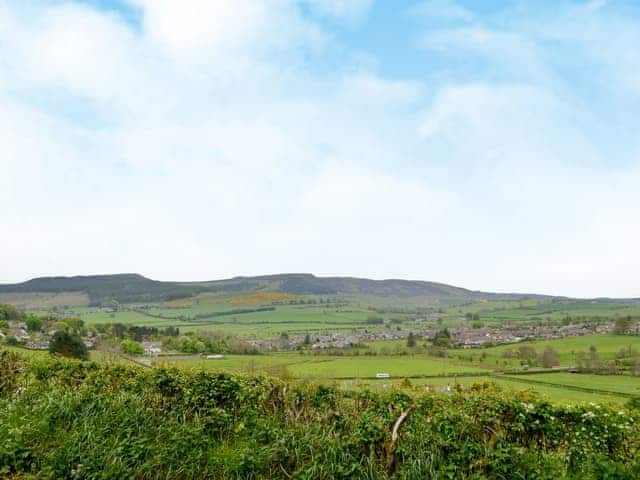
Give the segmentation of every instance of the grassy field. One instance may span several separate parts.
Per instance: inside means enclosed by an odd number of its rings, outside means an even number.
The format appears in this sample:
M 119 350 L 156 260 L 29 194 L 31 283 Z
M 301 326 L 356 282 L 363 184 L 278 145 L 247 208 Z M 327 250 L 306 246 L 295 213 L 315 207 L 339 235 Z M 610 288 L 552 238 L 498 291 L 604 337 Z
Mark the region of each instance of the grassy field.
M 565 403 L 593 402 L 622 404 L 628 401 L 631 395 L 640 395 L 640 378 L 627 375 L 610 375 L 576 374 L 564 372 L 540 373 L 531 373 L 519 375 L 499 375 L 480 365 L 460 362 L 450 358 L 438 359 L 424 355 L 376 356 L 343 356 L 313 355 L 294 353 L 275 353 L 264 355 L 228 355 L 222 360 L 211 360 L 196 356 L 161 357 L 154 362 L 155 366 L 172 366 L 189 370 L 226 371 L 252 374 L 259 373 L 319 381 L 336 380 L 346 387 L 367 387 L 384 388 L 398 383 L 405 377 L 413 377 L 410 381 L 415 388 L 426 386 L 454 386 L 458 384 L 468 387 L 473 384 L 489 381 L 507 390 L 519 391 L 528 390 L 543 394 L 553 401 Z M 100 350 L 91 351 L 91 359 L 100 363 L 132 363 L 120 355 Z M 50 355 L 45 351 L 33 351 L 17 347 L 2 346 L 2 348 L 22 353 L 34 358 L 46 358 Z M 390 373 L 391 379 L 375 380 L 376 373 Z
M 464 317 L 466 313 L 478 314 L 481 320 L 489 323 L 506 321 L 527 322 L 544 320 L 548 319 L 555 320 L 561 320 L 567 317 L 588 319 L 596 317 L 614 319 L 621 316 L 640 316 L 640 305 L 609 302 L 596 302 L 585 300 L 572 300 L 554 301 L 543 299 L 530 299 L 519 301 L 480 301 L 467 304 L 449 307 L 443 313 L 443 317 L 448 320 Z
M 612 375 L 580 374 L 557 372 L 558 373 L 536 374 L 531 374 L 515 376 L 508 376 L 520 382 L 536 382 L 541 384 L 558 385 L 580 389 L 588 390 L 590 389 L 618 393 L 625 395 L 640 395 L 640 377 L 625 375 Z
M 554 301 L 539 299 L 516 301 L 478 301 L 463 303 L 459 301 L 439 301 L 427 298 L 386 298 L 347 296 L 335 298 L 309 295 L 299 296 L 274 292 L 244 293 L 202 293 L 194 297 L 148 304 L 122 305 L 119 311 L 111 313 L 94 308 L 76 306 L 69 310 L 69 314 L 80 317 L 88 324 L 116 322 L 159 327 L 179 327 L 183 332 L 213 330 L 243 337 L 272 337 L 283 332 L 296 333 L 360 330 L 375 330 L 381 327 L 366 323 L 367 318 L 373 316 L 382 318 L 385 322 L 394 321 L 391 327 L 406 330 L 442 328 L 448 326 L 467 326 L 471 323 L 467 315 L 479 315 L 472 321 L 488 325 L 507 323 L 523 323 L 532 324 L 548 320 L 560 320 L 570 316 L 573 320 L 610 319 L 625 315 L 640 316 L 640 306 L 611 302 L 606 303 L 585 301 Z M 272 306 L 274 310 L 238 313 L 233 310 L 263 308 Z M 290 300 L 305 304 L 289 304 Z
M 490 377 L 458 377 L 455 379 L 447 378 L 437 379 L 416 379 L 410 381 L 415 385 L 431 385 L 438 386 L 449 385 L 453 386 L 457 383 L 467 387 L 474 384 L 485 382 L 491 382 L 508 391 L 518 392 L 527 390 L 539 393 L 547 397 L 554 402 L 565 403 L 572 403 L 589 402 L 622 404 L 629 400 L 627 397 L 603 392 L 591 392 L 568 389 L 566 388 L 540 384 L 532 384 L 520 381 L 518 381 L 523 379 L 519 377 L 509 377 L 509 379 L 497 376 Z
M 534 347 L 538 353 L 542 353 L 547 346 L 553 347 L 559 354 L 560 366 L 571 366 L 576 364 L 576 355 L 580 352 L 589 352 L 591 345 L 595 346 L 600 360 L 612 360 L 619 351 L 630 346 L 640 350 L 640 336 L 620 335 L 587 335 L 558 339 L 533 341 L 470 351 L 451 350 L 450 354 L 456 356 L 466 356 L 473 355 L 477 357 L 483 354 L 487 355 L 486 363 L 493 363 L 497 360 L 501 363 L 506 362 L 510 365 L 518 365 L 520 360 L 504 358 L 505 353 L 509 350 L 517 351 L 518 347 L 525 345 Z
M 117 323 L 143 325 L 164 328 L 170 326 L 180 328 L 182 332 L 211 331 L 218 331 L 243 337 L 272 337 L 284 332 L 291 334 L 313 332 L 361 330 L 365 329 L 374 330 L 381 327 L 365 323 L 367 318 L 373 314 L 370 310 L 354 305 L 338 307 L 330 304 L 300 305 L 273 305 L 269 302 L 262 304 L 246 304 L 238 303 L 238 297 L 207 294 L 193 300 L 193 304 L 175 303 L 167 302 L 142 309 L 138 306 L 131 306 L 119 311 L 111 313 L 87 308 L 75 308 L 72 313 L 80 317 L 89 325 L 101 323 Z M 273 310 L 260 311 L 244 313 L 233 313 L 233 310 L 259 308 L 264 306 L 273 307 Z M 203 316 L 210 313 L 218 315 L 206 318 L 195 318 L 199 315 Z M 246 301 L 255 301 L 258 296 L 250 296 Z
M 276 338 L 286 331 L 289 335 L 328 332 L 378 331 L 436 329 L 448 326 L 470 326 L 469 314 L 480 316 L 470 321 L 491 325 L 502 323 L 522 323 L 533 324 L 548 320 L 560 320 L 569 316 L 574 320 L 613 319 L 623 315 L 640 316 L 640 305 L 567 300 L 530 299 L 519 301 L 440 301 L 422 298 L 393 298 L 298 296 L 272 292 L 236 293 L 203 293 L 194 297 L 149 304 L 121 305 L 117 312 L 80 305 L 73 307 L 70 313 L 83 319 L 87 325 L 119 323 L 162 328 L 178 327 L 182 333 L 206 331 L 215 331 L 237 338 Z M 640 380 L 630 376 L 589 375 L 560 372 L 499 376 L 500 371 L 522 371 L 521 360 L 513 356 L 523 344 L 532 346 L 540 355 L 548 345 L 559 353 L 560 366 L 575 366 L 580 352 L 588 353 L 593 344 L 601 361 L 613 360 L 620 350 L 630 347 L 640 350 L 640 336 L 588 335 L 470 350 L 452 349 L 447 352 L 448 358 L 427 356 L 421 339 L 417 349 L 407 351 L 406 340 L 369 342 L 354 355 L 352 350 L 343 356 L 289 352 L 254 355 L 229 355 L 221 360 L 209 360 L 199 357 L 163 357 L 156 363 L 188 369 L 223 370 L 247 373 L 264 372 L 280 376 L 320 380 L 335 379 L 345 384 L 371 381 L 377 373 L 389 373 L 393 379 L 383 382 L 372 380 L 375 385 L 393 384 L 404 377 L 411 377 L 414 385 L 445 385 L 456 382 L 466 386 L 487 379 L 507 389 L 530 389 L 544 394 L 553 400 L 571 402 L 589 401 L 625 403 L 631 395 L 640 395 Z M 102 363 L 127 361 L 115 354 L 96 351 L 91 353 L 92 359 Z M 382 318 L 386 325 L 366 323 L 371 316 Z M 239 309 L 257 309 L 266 307 L 273 310 L 238 312 Z M 33 352 L 28 355 L 47 356 L 47 352 Z M 62 299 L 39 299 L 55 304 Z
M 280 374 L 285 366 L 287 375 L 304 378 L 333 378 L 374 377 L 378 373 L 388 373 L 393 377 L 450 375 L 456 373 L 480 373 L 489 371 L 480 367 L 452 362 L 450 359 L 436 359 L 423 355 L 395 356 L 352 356 L 303 355 L 296 353 L 276 353 L 265 355 L 229 355 L 220 360 L 207 360 L 202 358 L 166 357 L 159 363 L 171 364 L 184 368 L 223 370 L 246 372 L 264 371 Z

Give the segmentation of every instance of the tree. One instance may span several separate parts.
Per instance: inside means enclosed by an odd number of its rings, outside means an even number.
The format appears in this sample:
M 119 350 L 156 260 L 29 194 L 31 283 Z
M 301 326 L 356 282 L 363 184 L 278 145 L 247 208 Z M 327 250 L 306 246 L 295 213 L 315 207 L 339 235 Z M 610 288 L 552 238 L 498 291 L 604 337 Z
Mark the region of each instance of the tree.
M 310 345 L 311 343 L 310 335 L 307 333 L 304 338 L 304 345 Z
M 416 341 L 415 334 L 414 336 L 413 332 L 410 332 L 407 338 L 407 347 L 411 348 L 415 347 L 417 342 Z
M 122 350 L 126 353 L 132 355 L 139 355 L 144 353 L 144 350 L 140 343 L 134 340 L 125 339 L 121 343 Z
M 49 351 L 52 354 L 58 354 L 66 357 L 75 358 L 83 360 L 88 360 L 88 354 L 87 347 L 79 336 L 74 334 L 71 334 L 65 331 L 56 331 L 50 342 Z
M 534 347 L 530 345 L 522 345 L 518 347 L 518 352 L 521 359 L 530 360 L 535 359 L 537 355 L 536 351 Z
M 628 334 L 631 328 L 631 318 L 627 316 L 628 317 L 620 317 L 616 319 L 614 329 L 614 333 L 618 335 L 623 335 Z
M 29 316 L 26 320 L 26 326 L 28 331 L 34 332 L 41 331 L 43 326 L 43 322 L 40 318 L 33 316 Z
M 452 340 L 450 334 L 446 328 L 445 329 L 438 331 L 435 336 L 433 341 L 433 345 L 437 347 L 448 348 L 452 345 Z
M 124 337 L 124 334 L 126 330 L 126 328 L 123 324 L 119 323 L 115 323 L 114 325 L 113 323 L 113 334 L 115 338 L 119 338 L 120 339 Z
M 597 347 L 595 345 L 591 345 L 589 349 L 589 353 L 588 368 L 593 369 L 597 368 L 601 366 L 600 363 L 599 355 L 597 351 Z
M 67 324 L 70 329 L 75 333 L 79 335 L 82 330 L 84 326 L 84 322 L 83 320 L 79 318 L 74 318 L 69 317 L 59 320 L 63 323 Z
M 547 346 L 544 351 L 541 358 L 542 365 L 546 368 L 550 368 L 554 366 L 559 366 L 559 354 L 553 347 Z
M 7 304 L 0 304 L 0 320 L 17 321 L 23 319 L 23 314 L 11 305 Z

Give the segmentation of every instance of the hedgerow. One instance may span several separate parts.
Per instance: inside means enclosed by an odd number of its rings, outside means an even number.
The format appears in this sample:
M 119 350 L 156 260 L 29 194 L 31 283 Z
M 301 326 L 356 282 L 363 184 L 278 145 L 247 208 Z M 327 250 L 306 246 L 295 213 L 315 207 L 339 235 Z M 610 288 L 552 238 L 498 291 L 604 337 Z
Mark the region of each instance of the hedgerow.
M 138 478 L 143 479 L 350 479 L 485 478 L 508 479 L 615 479 L 640 478 L 640 462 L 636 459 L 640 442 L 640 432 L 633 411 L 593 404 L 574 406 L 556 405 L 530 393 L 506 393 L 487 383 L 448 395 L 406 390 L 374 391 L 345 391 L 335 386 L 286 382 L 273 378 L 95 364 L 56 359 L 44 361 L 27 360 L 13 353 L 0 352 L 0 477 L 94 479 Z

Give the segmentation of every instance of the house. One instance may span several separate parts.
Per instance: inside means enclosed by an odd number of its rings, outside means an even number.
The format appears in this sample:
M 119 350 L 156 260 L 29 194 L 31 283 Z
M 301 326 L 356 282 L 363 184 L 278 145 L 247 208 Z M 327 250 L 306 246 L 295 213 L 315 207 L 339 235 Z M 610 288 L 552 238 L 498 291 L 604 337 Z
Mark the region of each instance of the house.
M 163 346 L 162 342 L 143 341 L 142 343 L 141 341 L 141 346 L 143 347 L 145 356 L 146 355 L 151 355 L 158 354 L 162 352 L 162 346 Z
M 27 340 L 31 337 L 30 336 L 24 328 L 20 327 L 15 327 L 10 329 L 10 331 L 11 335 L 19 341 L 23 341 Z
M 38 341 L 30 342 L 26 343 L 25 347 L 31 349 L 36 350 L 48 350 L 49 348 L 50 342 L 47 340 L 40 340 Z

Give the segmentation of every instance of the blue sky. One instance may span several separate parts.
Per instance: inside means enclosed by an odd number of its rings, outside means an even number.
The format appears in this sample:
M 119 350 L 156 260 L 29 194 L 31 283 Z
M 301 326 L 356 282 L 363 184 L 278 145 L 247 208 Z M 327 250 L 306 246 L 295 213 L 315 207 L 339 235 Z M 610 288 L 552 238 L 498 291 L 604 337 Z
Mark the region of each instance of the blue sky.
M 482 290 L 538 292 L 579 296 L 638 296 L 640 191 L 640 3 L 628 0 L 518 1 L 254 0 L 39 0 L 0 3 L 0 130 L 4 133 L 0 181 L 0 213 L 9 235 L 0 235 L 0 282 L 20 281 L 37 275 L 137 272 L 156 278 L 193 280 L 282 272 L 426 279 Z

